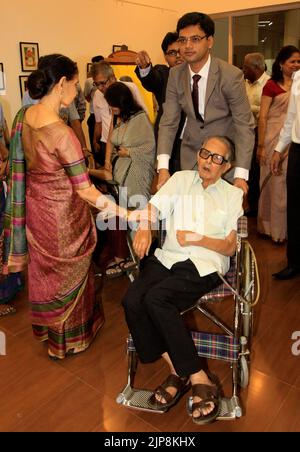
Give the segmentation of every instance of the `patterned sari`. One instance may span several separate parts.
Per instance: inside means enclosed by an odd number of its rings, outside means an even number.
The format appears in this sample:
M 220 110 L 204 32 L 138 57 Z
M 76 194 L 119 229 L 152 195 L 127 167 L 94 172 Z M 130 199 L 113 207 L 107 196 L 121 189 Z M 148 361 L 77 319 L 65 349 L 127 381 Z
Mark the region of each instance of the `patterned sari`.
M 48 340 L 48 352 L 50 356 L 62 359 L 67 355 L 84 351 L 90 344 L 104 321 L 101 296 L 101 287 L 95 288 L 92 264 L 92 254 L 96 244 L 96 232 L 94 223 L 88 204 L 79 197 L 76 190 L 87 188 L 91 185 L 86 169 L 80 145 L 72 130 L 60 121 L 34 130 L 24 120 L 22 134 L 22 147 L 24 151 L 26 163 L 26 233 L 29 257 L 28 274 L 29 300 L 31 304 L 31 313 L 34 336 L 41 341 Z
M 285 92 L 274 97 L 268 113 L 267 124 L 265 136 L 266 164 L 260 167 L 260 186 L 263 187 L 259 200 L 258 217 L 258 231 L 271 237 L 276 242 L 283 242 L 287 237 L 287 188 L 286 184 L 287 164 L 287 157 L 284 161 L 281 168 L 283 172 L 278 176 L 272 176 L 268 183 L 264 185 L 264 182 L 269 175 L 271 159 L 276 145 L 278 143 L 280 132 L 284 124 L 287 112 L 290 96 L 290 92 Z

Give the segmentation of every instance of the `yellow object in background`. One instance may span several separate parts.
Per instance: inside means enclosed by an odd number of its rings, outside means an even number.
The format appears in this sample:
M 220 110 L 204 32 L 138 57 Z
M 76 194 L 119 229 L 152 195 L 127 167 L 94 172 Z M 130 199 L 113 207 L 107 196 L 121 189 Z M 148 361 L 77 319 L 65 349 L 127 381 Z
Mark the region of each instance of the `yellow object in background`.
M 136 65 L 130 64 L 113 64 L 112 66 L 117 79 L 119 80 L 122 76 L 127 76 L 131 77 L 133 81 L 138 87 L 143 97 L 145 103 L 148 109 L 150 121 L 154 124 L 156 117 L 156 111 L 154 107 L 154 103 L 153 94 L 145 90 L 141 84 L 140 80 L 139 80 L 134 72 Z

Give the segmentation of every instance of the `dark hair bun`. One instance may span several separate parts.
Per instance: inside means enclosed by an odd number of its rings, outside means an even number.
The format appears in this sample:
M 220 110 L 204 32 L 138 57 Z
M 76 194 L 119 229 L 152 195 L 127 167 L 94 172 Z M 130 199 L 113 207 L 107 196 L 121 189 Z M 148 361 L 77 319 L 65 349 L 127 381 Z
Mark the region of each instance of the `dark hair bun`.
M 28 87 L 29 94 L 32 99 L 40 99 L 48 93 L 50 83 L 48 83 L 46 75 L 44 71 L 42 70 L 37 70 L 33 72 L 32 72 L 28 79 L 27 85 Z

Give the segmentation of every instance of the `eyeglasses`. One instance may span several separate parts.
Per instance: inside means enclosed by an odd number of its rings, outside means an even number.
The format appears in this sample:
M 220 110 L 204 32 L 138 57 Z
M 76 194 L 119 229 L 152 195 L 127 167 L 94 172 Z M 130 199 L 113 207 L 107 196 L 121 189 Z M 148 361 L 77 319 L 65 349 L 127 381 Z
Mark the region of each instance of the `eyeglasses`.
M 170 50 L 165 53 L 166 55 L 170 56 L 177 57 L 178 54 L 180 57 L 180 51 L 178 50 L 173 49 L 175 50 Z
M 204 148 L 201 148 L 199 152 L 199 156 L 204 159 L 206 160 L 210 157 L 212 157 L 212 162 L 218 165 L 222 165 L 225 161 L 227 164 L 228 160 L 226 159 L 221 155 L 214 153 L 212 153 L 208 150 Z
M 198 35 L 194 35 L 196 36 L 186 37 L 179 37 L 177 41 L 180 45 L 184 45 L 188 43 L 188 41 L 191 41 L 192 44 L 199 44 L 203 39 L 207 38 L 207 35 L 202 36 L 202 37 Z
M 109 79 L 109 78 L 105 81 L 93 82 L 93 86 L 98 87 L 96 88 L 103 87 L 108 83 Z

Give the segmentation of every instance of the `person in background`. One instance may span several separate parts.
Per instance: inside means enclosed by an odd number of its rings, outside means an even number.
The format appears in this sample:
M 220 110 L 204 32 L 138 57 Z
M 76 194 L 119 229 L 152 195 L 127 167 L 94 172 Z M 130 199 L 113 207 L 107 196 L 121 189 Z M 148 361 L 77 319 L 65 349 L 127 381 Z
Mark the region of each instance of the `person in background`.
M 41 58 L 38 69 L 29 76 L 28 87 L 31 98 L 41 100 L 37 104 L 20 110 L 15 119 L 11 144 L 11 172 L 9 180 L 9 195 L 6 208 L 4 272 L 14 272 L 28 264 L 28 285 L 32 324 L 34 336 L 40 341 L 48 341 L 48 356 L 54 359 L 62 359 L 71 354 L 77 354 L 87 349 L 104 323 L 101 291 L 95 291 L 92 256 L 96 243 L 96 230 L 90 209 L 91 205 L 100 209 L 105 207 L 121 215 L 122 210 L 104 196 L 90 183 L 81 146 L 73 130 L 60 119 L 60 107 L 69 107 L 76 95 L 76 86 L 78 82 L 78 69 L 76 63 L 61 54 L 51 54 Z M 127 219 L 127 212 L 124 208 L 123 216 Z
M 257 216 L 259 195 L 260 191 L 259 181 L 260 179 L 260 168 L 257 159 L 258 128 L 258 124 L 262 92 L 263 88 L 270 77 L 265 71 L 265 61 L 264 56 L 260 53 L 249 53 L 244 57 L 243 71 L 245 78 L 247 96 L 249 101 L 251 110 L 255 121 L 255 141 L 250 171 L 249 174 L 249 191 L 247 196 L 247 200 L 249 205 L 245 213 L 248 216 Z
M 180 50 L 178 42 L 178 36 L 177 32 L 168 32 L 164 38 L 161 45 L 167 65 L 152 65 L 150 57 L 146 51 L 139 52 L 136 61 L 137 65 L 135 72 L 137 76 L 146 90 L 153 93 L 158 103 L 158 111 L 155 123 L 155 136 L 157 141 L 159 125 L 163 112 L 163 105 L 165 101 L 167 85 L 169 77 L 170 69 L 178 65 L 182 64 L 183 60 L 180 54 Z M 176 171 L 180 170 L 180 157 L 181 135 L 185 120 L 184 113 L 182 116 L 175 139 L 170 160 L 170 173 L 172 174 Z
M 285 241 L 287 237 L 287 192 L 286 183 L 288 146 L 284 151 L 284 159 L 281 163 L 281 173 L 268 179 L 270 171 L 270 165 L 273 152 L 278 141 L 280 132 L 285 122 L 291 91 L 293 74 L 300 68 L 300 55 L 299 51 L 296 47 L 289 45 L 282 48 L 277 55 L 272 68 L 272 76 L 263 89 L 263 93 L 261 103 L 261 112 L 259 120 L 258 137 L 258 156 L 261 166 L 261 177 L 260 184 L 262 189 L 259 201 L 258 223 L 257 226 L 259 232 L 270 237 L 276 243 L 281 243 Z
M 299 197 L 300 189 L 300 180 L 299 176 L 300 172 L 300 69 L 294 75 L 292 88 L 289 105 L 285 122 L 280 134 L 279 140 L 275 147 L 271 162 L 271 167 L 273 175 L 277 176 L 281 173 L 280 168 L 283 153 L 290 143 L 288 159 L 287 178 L 287 234 L 288 238 L 287 243 L 287 266 L 282 270 L 273 275 L 275 279 L 282 280 L 290 279 L 300 274 L 300 266 L 299 262 L 300 250 L 300 237 L 299 233 L 300 229 Z
M 95 152 L 93 145 L 94 134 L 95 124 L 95 118 L 93 106 L 93 97 L 97 89 L 93 84 L 93 79 L 90 75 L 90 73 L 89 72 L 84 88 L 84 94 L 86 101 L 90 104 L 89 108 L 90 114 L 88 119 L 87 122 L 89 133 L 89 137 L 91 150 L 94 156 Z M 92 63 L 97 63 L 104 60 L 104 57 L 101 55 L 97 55 L 99 56 L 94 56 L 91 60 Z
M 181 144 L 181 170 L 192 170 L 197 164 L 197 153 L 199 146 L 206 138 L 214 133 L 229 136 L 235 143 L 234 184 L 242 189 L 246 194 L 248 190 L 247 183 L 254 144 L 254 122 L 246 92 L 243 74 L 239 69 L 215 57 L 211 57 L 210 52 L 213 46 L 215 28 L 213 20 L 206 14 L 195 12 L 186 14 L 178 21 L 177 29 L 181 55 L 185 62 L 173 68 L 170 72 L 163 115 L 160 122 L 157 148 L 159 177 L 158 182 L 158 189 L 170 178 L 169 162 L 175 137 L 178 130 L 182 109 L 187 117 Z
M 79 83 L 78 84 L 76 88 L 77 88 L 77 94 L 74 100 L 74 103 L 79 116 L 80 122 L 82 123 L 85 118 L 86 108 L 86 103 L 84 94 L 81 87 Z
M 112 66 L 103 60 L 102 62 L 93 64 L 91 70 L 91 75 L 93 78 L 94 85 L 97 89 L 93 98 L 93 106 L 96 120 L 94 136 L 94 142 L 93 146 L 95 151 L 95 156 L 96 160 L 101 166 L 105 166 L 107 170 L 111 171 L 111 162 L 105 159 L 106 145 L 108 138 L 112 117 L 112 115 L 108 104 L 104 96 L 105 92 L 111 84 L 117 81 Z M 140 92 L 138 88 L 134 83 L 126 82 L 122 82 L 130 88 L 138 104 L 148 113 L 147 109 Z
M 0 105 L 0 318 L 3 316 L 15 313 L 16 310 L 10 303 L 16 295 L 24 286 L 22 276 L 20 272 L 7 275 L 2 275 L 2 258 L 3 252 L 4 230 L 4 216 L 6 200 L 4 183 L 5 183 L 9 170 L 8 165 L 9 151 L 8 149 L 10 142 L 9 132 L 1 104 Z
M 140 210 L 146 206 L 142 204 L 142 199 L 146 204 L 150 197 L 150 190 L 154 174 L 155 152 L 155 140 L 153 127 L 146 113 L 142 108 L 135 100 L 130 88 L 122 82 L 117 82 L 110 85 L 107 89 L 104 96 L 114 116 L 113 122 L 115 125 L 111 128 L 107 143 L 106 160 L 112 160 L 112 178 L 118 183 L 120 188 L 126 188 L 127 202 L 131 205 L 131 200 L 136 199 L 140 196 Z M 107 245 L 110 252 L 110 261 L 105 273 L 109 277 L 115 277 L 120 275 L 136 264 L 130 260 L 126 237 L 126 231 L 117 230 L 115 231 L 109 231 Z

